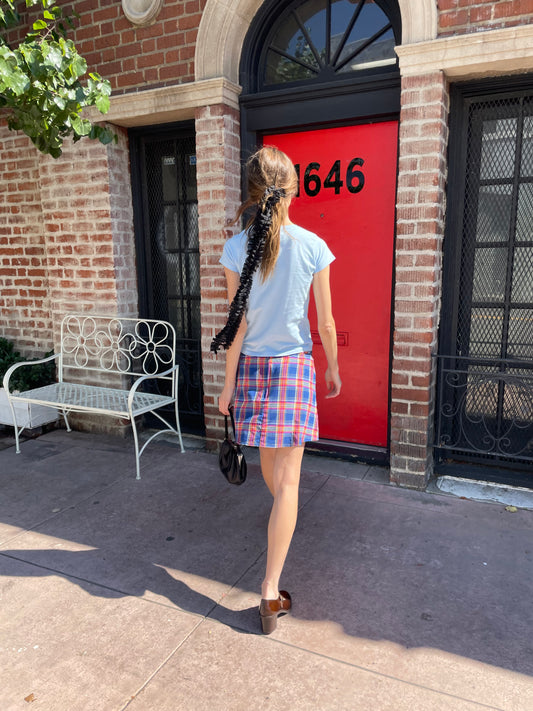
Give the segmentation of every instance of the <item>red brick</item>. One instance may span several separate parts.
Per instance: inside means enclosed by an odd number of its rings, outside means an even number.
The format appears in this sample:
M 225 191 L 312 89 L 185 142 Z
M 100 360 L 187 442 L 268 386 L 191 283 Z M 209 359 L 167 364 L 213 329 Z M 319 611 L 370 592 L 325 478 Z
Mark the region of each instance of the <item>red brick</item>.
M 161 51 L 156 53 L 147 55 L 141 55 L 137 57 L 137 66 L 138 68 L 158 66 L 164 62 L 164 55 Z
M 415 343 L 419 344 L 424 343 L 432 343 L 434 336 L 432 331 L 422 332 L 424 331 L 397 331 L 395 334 L 395 342 L 399 344 L 402 343 Z
M 105 48 L 111 47 L 115 47 L 117 43 L 116 37 L 113 35 L 108 35 L 101 37 L 97 37 L 94 41 L 94 46 L 96 51 L 101 50 Z M 89 58 L 86 59 L 89 60 Z
M 439 0 L 438 5 L 440 12 L 457 9 L 457 7 L 461 5 L 461 0 Z
M 512 7 L 512 14 L 522 16 L 529 15 L 533 14 L 533 0 L 513 0 Z
M 199 27 L 200 15 L 195 14 L 195 15 L 188 16 L 182 17 L 178 19 L 178 26 L 179 30 L 186 30 Z
M 145 40 L 140 43 L 141 45 L 141 49 L 142 53 L 147 53 L 155 51 L 156 47 L 156 42 L 155 38 L 151 38 Z
M 402 78 L 402 89 L 422 88 L 436 84 L 442 83 L 442 76 L 439 71 L 421 75 L 409 75 Z
M 167 51 L 164 56 L 165 56 L 165 64 L 176 63 L 180 60 L 180 50 L 178 49 L 173 49 L 168 51 Z
M 418 359 L 409 360 L 405 358 L 395 357 L 393 363 L 393 372 L 406 372 L 410 373 L 415 372 L 428 372 L 428 364 L 424 360 Z M 397 350 L 396 343 L 395 345 L 395 354 Z M 397 347 L 400 347 L 399 343 Z
M 161 67 L 159 74 L 161 80 L 166 80 L 168 79 L 173 80 L 186 75 L 187 69 L 182 65 L 173 65 L 171 66 L 165 66 Z
M 492 9 L 491 4 L 479 7 L 475 7 L 471 8 L 469 15 L 469 19 L 471 23 L 479 23 L 485 21 L 490 20 L 492 15 Z
M 391 377 L 391 384 L 394 386 L 404 386 L 409 385 L 409 377 L 407 374 L 393 373 Z
M 430 383 L 430 374 L 422 376 L 416 375 L 412 375 L 412 383 L 414 387 L 421 387 L 425 388 L 429 387 Z
M 409 403 L 409 413 L 414 416 L 417 416 L 427 418 L 430 412 L 430 408 L 429 404 L 417 403 Z
M 468 23 L 468 10 L 455 10 L 449 12 L 441 13 L 439 17 L 439 22 L 440 26 L 444 28 L 448 27 L 452 27 L 464 25 Z
M 177 41 L 175 35 L 165 35 L 157 38 L 156 41 L 157 50 L 172 49 L 177 47 Z
M 119 6 L 117 4 L 107 7 L 102 10 L 95 10 L 93 13 L 93 21 L 95 24 L 100 22 L 104 22 L 104 20 L 113 20 L 117 17 L 120 10 Z

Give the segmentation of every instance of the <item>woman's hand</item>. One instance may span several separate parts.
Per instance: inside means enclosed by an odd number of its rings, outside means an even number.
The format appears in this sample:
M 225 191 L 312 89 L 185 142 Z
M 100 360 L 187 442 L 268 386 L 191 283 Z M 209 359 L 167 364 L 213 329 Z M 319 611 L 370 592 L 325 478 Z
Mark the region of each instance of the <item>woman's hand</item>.
M 232 403 L 234 391 L 234 386 L 224 386 L 224 387 L 218 401 L 219 411 L 225 415 L 229 415 L 229 407 Z
M 326 398 L 328 399 L 337 397 L 340 393 L 342 385 L 339 374 L 339 371 L 331 369 L 328 367 L 326 371 L 325 378 L 328 391 Z

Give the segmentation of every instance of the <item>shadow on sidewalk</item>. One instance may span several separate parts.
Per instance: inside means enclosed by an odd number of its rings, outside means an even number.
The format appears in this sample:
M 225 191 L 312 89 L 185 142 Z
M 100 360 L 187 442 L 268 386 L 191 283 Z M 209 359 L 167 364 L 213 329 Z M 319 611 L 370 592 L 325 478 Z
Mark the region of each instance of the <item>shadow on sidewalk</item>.
M 0 504 L 0 575 L 20 577 L 11 564 L 22 562 L 28 576 L 62 576 L 95 596 L 111 598 L 134 596 L 220 621 L 240 632 L 257 633 L 260 629 L 257 611 L 259 585 L 263 573 L 266 530 L 271 500 L 255 464 L 244 487 L 229 487 L 218 472 L 216 457 L 199 451 L 182 455 L 166 444 L 154 446 L 144 464 L 142 481 L 133 480 L 129 444 L 76 434 L 63 450 L 65 435 L 46 437 L 40 446 L 27 443 L 27 455 L 16 461 L 11 450 L 1 451 Z M 410 649 L 436 649 L 524 674 L 533 674 L 533 650 L 531 646 L 533 578 L 530 573 L 533 548 L 533 517 L 529 511 L 507 516 L 502 507 L 403 490 L 359 481 L 305 473 L 302 479 L 300 517 L 282 583 L 294 596 L 293 620 L 283 628 L 296 646 L 308 627 L 298 622 L 317 622 L 313 638 L 303 646 L 318 650 L 328 634 L 332 644 L 348 645 L 354 640 L 386 641 Z M 331 631 L 323 622 L 335 624 L 341 630 Z
M 161 566 L 144 561 L 136 560 L 134 568 L 128 571 L 129 589 L 125 591 L 101 584 L 97 580 L 106 577 L 105 567 L 108 559 L 105 551 L 95 550 L 72 552 L 68 551 L 32 550 L 19 550 L 0 549 L 0 576 L 11 576 L 9 559 L 18 562 L 31 560 L 31 564 L 24 565 L 24 576 L 31 577 L 59 576 L 78 586 L 90 595 L 112 599 L 133 596 L 141 598 L 149 593 L 147 600 L 164 604 L 166 600 L 173 606 L 201 617 L 209 616 L 216 608 L 220 608 L 224 618 L 224 622 L 240 633 L 251 634 L 260 631 L 257 605 L 248 609 L 235 611 L 228 608 L 210 597 L 196 591 L 184 582 L 173 576 Z M 85 571 L 91 578 L 83 578 L 78 575 L 61 572 L 69 570 L 81 572 Z M 21 577 L 20 566 L 17 566 L 17 577 Z

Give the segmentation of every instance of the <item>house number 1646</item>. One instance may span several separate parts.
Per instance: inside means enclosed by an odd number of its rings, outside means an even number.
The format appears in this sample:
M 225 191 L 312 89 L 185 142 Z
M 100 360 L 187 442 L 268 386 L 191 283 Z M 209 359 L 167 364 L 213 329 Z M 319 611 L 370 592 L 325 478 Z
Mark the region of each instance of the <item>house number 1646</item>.
M 362 158 L 356 157 L 350 161 L 343 176 L 340 159 L 335 160 L 323 182 L 320 176 L 321 164 L 317 162 L 311 162 L 306 166 L 303 176 L 303 187 L 304 191 L 308 196 L 313 197 L 317 196 L 322 189 L 333 189 L 335 194 L 339 194 L 343 185 L 351 193 L 358 193 L 363 189 L 365 181 L 364 174 L 358 168 L 363 166 L 364 162 Z M 300 194 L 300 188 L 302 181 L 300 164 L 295 164 L 295 168 L 298 176 L 299 184 L 298 197 Z

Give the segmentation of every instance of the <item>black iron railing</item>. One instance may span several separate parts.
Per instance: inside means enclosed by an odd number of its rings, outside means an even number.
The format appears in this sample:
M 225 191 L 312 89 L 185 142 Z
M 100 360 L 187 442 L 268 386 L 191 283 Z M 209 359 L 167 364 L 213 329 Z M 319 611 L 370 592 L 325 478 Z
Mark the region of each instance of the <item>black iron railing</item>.
M 434 447 L 446 456 L 467 454 L 499 459 L 504 461 L 533 462 L 533 363 L 511 359 L 503 360 L 483 360 L 476 357 L 435 356 L 438 364 L 437 375 L 437 400 Z

